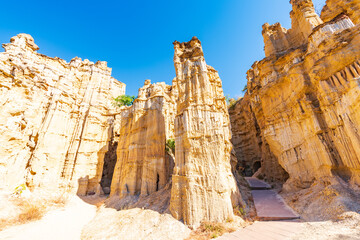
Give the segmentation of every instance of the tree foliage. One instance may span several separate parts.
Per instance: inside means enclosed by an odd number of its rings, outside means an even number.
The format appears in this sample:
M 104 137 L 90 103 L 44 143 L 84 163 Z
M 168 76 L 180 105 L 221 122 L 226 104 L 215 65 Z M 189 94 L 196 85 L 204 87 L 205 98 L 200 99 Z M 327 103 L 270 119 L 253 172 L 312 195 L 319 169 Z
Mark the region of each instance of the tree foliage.
M 170 152 L 175 153 L 175 140 L 173 139 L 167 139 L 165 147 L 167 152 L 168 152 L 172 151 Z
M 225 98 L 228 108 L 232 108 L 236 103 L 237 102 L 235 98 L 231 98 L 230 95 L 225 95 Z
M 229 94 L 225 95 L 226 104 L 229 105 L 231 99 Z
M 246 92 L 248 89 L 247 84 L 246 84 L 243 89 L 242 92 Z
M 123 106 L 131 106 L 136 98 L 135 96 L 125 95 L 121 95 L 119 96 L 115 98 L 114 97 L 114 101 L 113 105 L 116 106 L 120 107 Z

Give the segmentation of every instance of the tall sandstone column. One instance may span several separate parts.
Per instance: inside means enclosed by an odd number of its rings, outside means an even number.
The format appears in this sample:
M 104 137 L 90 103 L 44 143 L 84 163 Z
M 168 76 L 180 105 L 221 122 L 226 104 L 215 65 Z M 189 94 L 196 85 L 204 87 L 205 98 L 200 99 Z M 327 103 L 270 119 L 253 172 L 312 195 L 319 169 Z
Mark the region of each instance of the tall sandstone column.
M 176 82 L 179 94 L 175 124 L 175 162 L 174 173 L 172 177 L 172 184 L 170 210 L 173 216 L 179 220 L 183 220 L 185 224 L 196 227 L 203 221 L 221 222 L 233 218 L 233 210 L 231 200 L 231 193 L 236 190 L 236 185 L 231 171 L 230 154 L 232 147 L 230 141 L 231 137 L 229 119 L 225 100 L 222 89 L 222 83 L 216 71 L 211 67 L 206 65 L 200 41 L 195 36 L 191 41 L 184 43 L 174 42 L 175 55 L 174 60 L 176 72 Z

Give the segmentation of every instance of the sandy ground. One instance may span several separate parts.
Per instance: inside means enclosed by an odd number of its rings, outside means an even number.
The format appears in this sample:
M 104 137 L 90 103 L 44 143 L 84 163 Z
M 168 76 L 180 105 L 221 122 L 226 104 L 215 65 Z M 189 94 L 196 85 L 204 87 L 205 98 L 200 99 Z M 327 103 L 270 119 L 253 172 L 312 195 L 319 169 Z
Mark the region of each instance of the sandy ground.
M 360 240 L 360 191 L 358 187 L 351 185 L 339 178 L 332 178 L 330 179 L 324 179 L 320 181 L 314 182 L 310 188 L 302 189 L 293 192 L 281 193 L 282 196 L 286 201 L 301 217 L 304 225 L 303 230 L 294 237 L 293 240 L 301 240 L 305 239 L 310 240 Z
M 320 181 L 314 182 L 311 187 L 291 192 L 285 192 L 280 194 L 285 200 L 289 206 L 293 208 L 305 221 L 317 221 L 338 220 L 338 216 L 340 216 L 346 212 L 356 212 L 360 213 L 360 190 L 356 186 L 352 186 L 348 183 L 336 178 L 330 179 L 331 178 Z
M 125 239 L 130 240 L 147 239 L 162 240 L 170 239 L 179 240 L 187 238 L 191 231 L 190 229 L 167 213 L 159 213 L 159 211 L 137 207 L 121 211 L 103 204 L 106 198 L 93 196 L 84 197 L 72 196 L 64 207 L 47 212 L 42 219 L 21 225 L 9 226 L 0 232 L 0 239 L 31 240 L 68 240 L 91 239 Z M 0 193 L 0 199 L 6 205 L 1 205 L 0 210 L 0 216 L 10 216 L 12 210 L 17 209 L 13 205 L 9 194 Z M 157 201 L 166 201 L 157 196 Z M 149 201 L 155 199 L 145 199 Z M 137 204 L 142 204 L 141 200 Z M 161 193 L 160 196 L 165 197 Z
M 24 240 L 50 240 L 76 240 L 80 239 L 82 229 L 96 214 L 96 206 L 86 203 L 77 196 L 73 196 L 64 208 L 55 210 L 49 212 L 40 220 L 21 225 L 10 227 L 0 232 L 0 239 L 5 240 L 5 239 Z
M 183 239 L 189 236 L 190 230 L 183 224 L 175 219 L 163 208 L 153 206 L 163 206 L 164 202 L 168 202 L 168 193 L 164 191 L 150 198 L 138 199 L 136 205 L 129 200 L 126 204 L 116 199 L 107 199 L 103 205 L 105 198 L 91 197 L 80 198 L 72 195 L 65 207 L 50 211 L 40 220 L 20 225 L 9 227 L 0 232 L 0 239 L 37 240 L 59 239 L 63 240 L 96 239 L 179 239 Z M 358 212 L 359 192 L 349 192 L 346 185 L 339 185 L 333 184 L 325 186 L 318 184 L 307 189 L 294 193 L 282 194 L 287 200 L 289 204 L 303 216 L 301 224 L 303 229 L 297 233 L 290 239 L 295 240 L 360 240 L 360 216 Z M 15 214 L 8 211 L 12 203 L 7 199 L 7 195 L 0 192 L 0 216 L 10 216 Z M 153 207 L 147 207 L 150 201 Z
M 329 221 L 307 222 L 301 223 L 303 226 L 302 231 L 296 234 L 291 240 L 305 240 L 303 239 L 310 240 L 360 240 L 360 214 L 353 212 L 347 212 L 339 216 L 339 220 L 335 221 Z
M 0 189 L 0 219 L 7 218 L 11 218 L 17 215 L 18 214 L 18 210 L 14 204 L 10 199 L 10 194 L 9 192 L 1 191 Z
M 136 208 L 126 210 L 118 211 L 112 208 L 101 207 L 95 219 L 94 219 L 83 228 L 81 239 L 85 240 L 110 239 L 115 239 L 138 240 L 144 239 L 149 240 L 181 240 L 187 238 L 191 231 L 182 223 L 173 218 L 170 214 L 161 214 L 156 211 L 146 209 Z

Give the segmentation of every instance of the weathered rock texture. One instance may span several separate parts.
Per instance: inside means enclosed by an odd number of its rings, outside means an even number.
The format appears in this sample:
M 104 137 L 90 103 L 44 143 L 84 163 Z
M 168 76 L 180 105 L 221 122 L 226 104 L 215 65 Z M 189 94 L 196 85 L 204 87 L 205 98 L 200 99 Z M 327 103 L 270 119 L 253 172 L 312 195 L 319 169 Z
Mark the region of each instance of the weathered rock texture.
M 259 62 L 255 62 L 252 69 L 248 71 L 248 90 L 245 103 L 250 102 L 251 108 L 246 118 L 255 120 L 261 133 L 263 141 L 267 143 L 271 152 L 285 171 L 290 175 L 286 185 L 288 188 L 309 186 L 314 180 L 324 177 L 339 177 L 354 184 L 360 184 L 360 117 L 359 113 L 360 101 L 359 89 L 360 67 L 360 42 L 359 25 L 355 25 L 348 16 L 341 14 L 332 19 L 328 18 L 332 12 L 338 13 L 338 7 L 335 2 L 345 3 L 351 1 L 334 1 L 328 0 L 323 12 L 327 17 L 322 21 L 315 13 L 311 1 L 307 0 L 291 1 L 293 8 L 291 15 L 293 27 L 289 30 L 282 29 L 279 24 L 271 26 L 265 24 L 263 32 L 265 45 L 266 58 Z M 245 132 L 243 136 L 234 137 L 240 144 L 236 143 L 236 149 L 241 149 L 246 138 L 251 138 L 254 143 L 252 148 L 256 149 L 260 146 L 253 136 Z M 289 41 L 287 33 L 296 32 L 301 41 Z M 342 4 L 343 8 L 351 12 L 355 9 L 352 4 Z M 262 169 L 266 174 L 271 175 L 272 168 Z M 274 158 L 266 158 L 262 161 L 274 162 Z M 245 131 L 235 129 L 239 133 Z
M 39 49 L 30 35 L 20 34 L 10 39 L 11 43 L 2 45 L 6 51 L 0 54 L 0 181 L 1 187 L 8 187 L 12 189 L 25 181 L 31 187 L 38 187 L 56 189 L 60 186 L 78 189 L 80 194 L 88 192 L 100 192 L 99 183 L 101 179 L 103 159 L 107 151 L 112 121 L 112 117 L 106 115 L 112 107 L 111 102 L 112 98 L 125 93 L 125 84 L 119 82 L 111 77 L 111 69 L 107 67 L 106 62 L 100 62 L 95 63 L 77 58 L 72 59 L 69 63 L 61 59 L 47 57 L 35 51 Z
M 263 121 L 263 119 L 257 119 L 252 109 L 250 96 L 247 92 L 244 97 L 237 102 L 237 104 L 229 109 L 229 113 L 231 117 L 232 135 L 232 142 L 236 153 L 237 163 L 237 169 L 241 171 L 246 176 L 251 176 L 257 172 L 257 176 L 261 176 L 265 177 L 265 180 L 272 182 L 286 182 L 288 175 L 278 162 L 278 160 L 271 151 L 269 145 L 263 135 L 259 125 L 258 121 Z
M 321 17 L 325 22 L 330 21 L 336 17 L 337 16 L 343 13 L 347 15 L 352 21 L 355 25 L 356 24 L 360 23 L 360 18 L 359 14 L 360 10 L 360 1 L 358 0 L 326 0 L 326 4 L 322 10 L 321 15 Z
M 116 117 L 116 131 L 118 135 L 117 161 L 114 172 L 111 188 L 111 195 L 117 195 L 121 197 L 137 195 L 148 195 L 161 189 L 169 182 L 174 165 L 174 161 L 170 155 L 166 153 L 165 146 L 166 140 L 174 138 L 175 99 L 176 95 L 176 90 L 171 86 L 161 83 L 151 84 L 150 80 L 146 80 L 144 87 L 139 89 L 139 95 L 132 106 L 125 109 Z
M 154 205 L 162 211 L 169 209 L 174 217 L 189 225 L 195 226 L 204 221 L 222 222 L 233 218 L 233 204 L 240 204 L 245 207 L 231 171 L 230 161 L 232 148 L 229 117 L 220 79 L 216 71 L 205 63 L 200 41 L 194 37 L 189 43 L 175 43 L 175 65 L 177 77 L 173 81 L 172 86 L 161 83 L 151 84 L 150 80 L 146 80 L 144 86 L 140 88 L 138 97 L 130 107 L 116 107 L 112 105 L 113 98 L 125 93 L 125 85 L 111 78 L 111 69 L 106 66 L 106 62 L 92 62 L 75 58 L 68 63 L 58 58 L 51 58 L 37 53 L 38 48 L 30 35 L 21 34 L 11 39 L 11 44 L 4 44 L 5 52 L 0 54 L 0 113 L 0 175 L 1 187 L 7 186 L 12 189 L 24 182 L 31 188 L 39 187 L 43 189 L 55 190 L 61 188 L 76 190 L 78 195 L 109 193 L 119 204 L 131 202 L 133 207 L 139 205 L 149 207 L 156 195 L 162 199 Z M 175 161 L 172 148 L 166 147 L 167 140 L 176 139 Z
M 194 37 L 190 42 L 184 43 L 174 42 L 175 53 L 174 60 L 176 72 L 176 82 L 179 95 L 175 120 L 175 140 L 176 144 L 175 155 L 175 164 L 172 182 L 170 209 L 173 216 L 186 224 L 196 226 L 202 221 L 210 221 L 221 222 L 233 218 L 233 211 L 231 199 L 231 193 L 237 189 L 231 170 L 230 161 L 230 154 L 232 147 L 230 140 L 231 136 L 229 118 L 225 100 L 222 89 L 222 84 L 217 72 L 211 67 L 206 64 L 200 41 Z
M 283 53 L 292 48 L 298 48 L 303 45 L 306 45 L 308 41 L 308 36 L 312 33 L 312 29 L 322 23 L 322 21 L 319 16 L 315 13 L 315 9 L 311 0 L 292 0 L 289 2 L 293 5 L 293 9 L 290 14 L 291 18 L 292 28 L 288 30 L 284 28 L 278 23 L 271 26 L 267 23 L 263 25 L 263 34 L 265 45 L 265 53 L 266 57 L 267 57 L 273 54 Z

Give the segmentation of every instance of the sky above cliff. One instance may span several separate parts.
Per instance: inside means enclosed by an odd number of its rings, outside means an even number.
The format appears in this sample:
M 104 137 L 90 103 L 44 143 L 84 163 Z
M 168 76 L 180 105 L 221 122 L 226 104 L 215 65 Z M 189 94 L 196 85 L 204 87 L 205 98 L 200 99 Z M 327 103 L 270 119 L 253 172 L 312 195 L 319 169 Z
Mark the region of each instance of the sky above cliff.
M 40 48 L 39 52 L 52 57 L 56 56 L 69 61 L 76 56 L 93 61 L 101 60 L 107 61 L 114 77 L 127 85 L 127 94 L 136 95 L 139 87 L 143 86 L 144 79 L 150 79 L 154 82 L 165 82 L 170 84 L 175 75 L 173 60 L 173 41 L 189 41 L 193 36 L 197 36 L 202 42 L 206 62 L 217 70 L 223 82 L 224 93 L 234 97 L 242 96 L 242 90 L 246 83 L 246 72 L 256 60 L 260 60 L 264 57 L 262 32 L 262 25 L 266 22 L 272 23 L 279 22 L 286 28 L 290 28 L 290 19 L 289 14 L 291 7 L 288 0 L 261 0 L 255 1 L 233 0 L 202 0 L 164 1 L 156 0 L 148 1 L 144 0 L 84 1 L 34 1 L 2 1 L 2 9 L 6 9 L 0 15 L 0 43 L 8 43 L 11 37 L 19 33 L 27 33 L 32 35 Z M 324 4 L 325 0 L 314 0 L 314 4 L 319 11 Z

